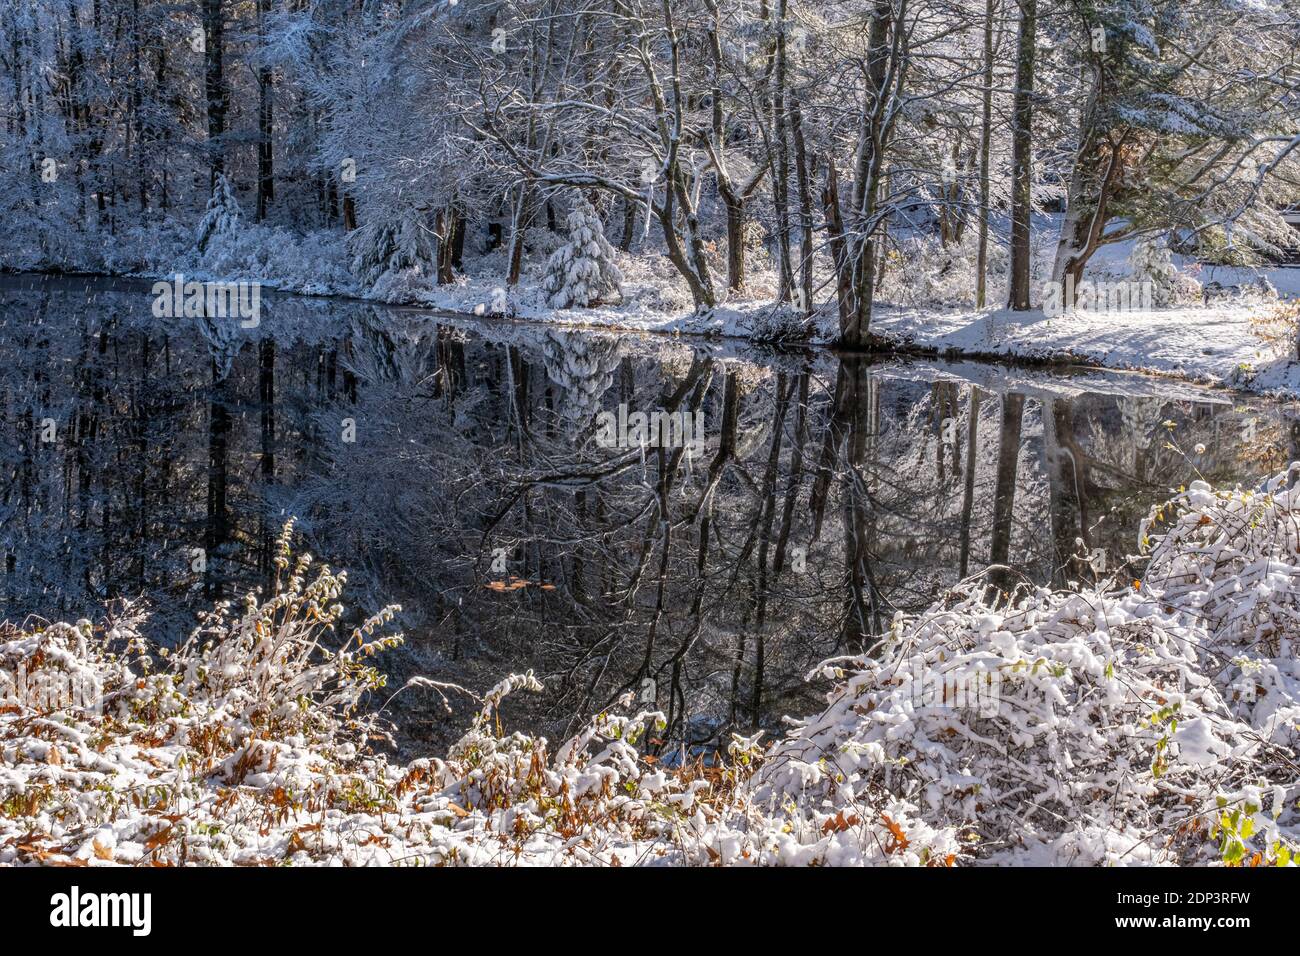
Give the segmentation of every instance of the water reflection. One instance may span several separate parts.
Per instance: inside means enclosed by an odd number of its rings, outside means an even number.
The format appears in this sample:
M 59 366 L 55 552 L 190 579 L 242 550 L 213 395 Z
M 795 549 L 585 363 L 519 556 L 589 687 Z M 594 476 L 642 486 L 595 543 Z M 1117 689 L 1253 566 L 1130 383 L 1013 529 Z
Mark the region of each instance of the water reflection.
M 155 606 L 154 637 L 174 641 L 191 627 L 195 611 L 269 580 L 273 536 L 291 514 L 318 559 L 348 570 L 357 616 L 398 600 L 409 642 L 392 667 L 484 688 L 508 671 L 534 668 L 549 686 L 542 697 L 513 704 L 513 718 L 556 734 L 628 691 L 670 715 L 664 742 L 707 742 L 814 706 L 806 671 L 827 656 L 867 651 L 889 631 L 894 612 L 920 610 L 958 580 L 980 574 L 999 589 L 1134 575 L 1137 522 L 1152 501 L 1200 474 L 1219 482 L 1253 478 L 1298 454 L 1291 409 L 1141 377 L 1098 373 L 1036 373 L 973 363 L 870 361 L 651 337 L 626 338 L 507 324 L 476 323 L 359 303 L 268 297 L 257 329 L 152 318 L 146 285 L 11 279 L 0 282 L 0 351 L 3 389 L 0 600 L 7 618 L 96 616 L 105 601 L 143 598 Z M 397 701 L 408 742 L 438 741 L 464 720 L 410 690 Z M 704 446 L 671 439 L 643 446 L 632 416 L 658 413 L 702 426 Z

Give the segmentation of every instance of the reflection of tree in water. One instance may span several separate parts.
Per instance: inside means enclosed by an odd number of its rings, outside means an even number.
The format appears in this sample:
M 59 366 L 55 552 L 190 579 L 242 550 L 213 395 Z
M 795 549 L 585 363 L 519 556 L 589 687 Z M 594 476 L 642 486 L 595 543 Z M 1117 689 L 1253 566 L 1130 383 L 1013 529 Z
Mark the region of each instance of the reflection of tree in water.
M 665 744 L 711 740 L 815 705 L 804 673 L 830 654 L 870 651 L 888 634 L 893 611 L 921 609 L 964 574 L 1007 563 L 1003 584 L 1081 574 L 1074 542 L 1128 554 L 1134 514 L 1192 475 L 1185 459 L 1166 448 L 1169 418 L 1179 446 L 1207 445 L 1200 467 L 1220 479 L 1258 470 L 1278 431 L 1271 413 L 1262 417 L 1254 450 L 1241 437 L 1245 412 L 1227 406 L 1114 398 L 1045 375 L 1026 391 L 999 393 L 996 373 L 977 380 L 817 355 L 736 358 L 659 339 L 622 356 L 614 340 L 522 326 L 459 327 L 372 306 L 279 304 L 232 354 L 228 374 L 214 382 L 212 357 L 202 336 L 152 323 L 136 297 L 106 295 L 91 316 L 80 298 L 45 292 L 20 295 L 0 331 L 0 356 L 5 360 L 0 541 L 6 551 L 0 591 L 8 615 L 81 613 L 110 596 L 144 594 L 157 602 L 159 636 L 182 635 L 207 583 L 229 593 L 264 579 L 271 532 L 294 513 L 313 553 L 350 573 L 350 590 L 368 610 L 398 600 L 410 642 L 399 667 L 484 688 L 508 671 L 534 668 L 549 688 L 539 699 L 514 704 L 518 717 L 553 733 L 626 690 L 645 695 L 672 717 Z M 682 448 L 601 448 L 579 423 L 622 402 L 638 409 L 703 413 L 707 448 L 691 460 Z M 461 723 L 410 692 L 398 698 L 404 730 L 427 739 Z M 190 551 L 212 541 L 220 555 L 217 572 L 195 572 Z M 58 418 L 64 439 L 48 445 L 31 438 L 43 417 Z M 340 437 L 345 418 L 355 422 L 355 443 Z
M 1071 405 L 1073 457 L 1080 462 L 1084 474 L 1082 511 L 1091 533 L 1089 547 L 1106 552 L 1106 572 L 1117 575 L 1138 549 L 1132 533 L 1152 502 L 1200 477 L 1214 485 L 1230 485 L 1240 477 L 1278 469 L 1287 455 L 1284 417 L 1260 415 L 1260 409 L 1215 396 L 1213 401 L 1171 401 L 1155 398 L 1118 399 L 1113 396 L 1092 394 L 1078 397 Z
M 547 376 L 557 390 L 556 411 L 572 430 L 579 431 L 588 426 L 599 409 L 602 397 L 612 384 L 620 357 L 619 342 L 612 336 L 602 336 L 554 330 L 547 330 L 539 339 L 538 356 Z
M 360 307 L 349 315 L 346 366 L 361 382 L 372 384 L 395 382 L 410 388 L 424 387 L 430 389 L 439 367 L 439 327 L 430 324 L 396 323 L 388 320 L 380 309 L 373 307 Z

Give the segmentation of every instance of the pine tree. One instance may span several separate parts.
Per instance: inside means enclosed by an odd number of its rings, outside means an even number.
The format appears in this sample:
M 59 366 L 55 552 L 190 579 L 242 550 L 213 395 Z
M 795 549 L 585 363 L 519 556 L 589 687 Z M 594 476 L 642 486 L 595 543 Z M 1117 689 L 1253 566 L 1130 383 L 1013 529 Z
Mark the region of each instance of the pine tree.
M 385 274 L 412 269 L 421 274 L 428 274 L 434 262 L 435 253 L 427 231 L 419 220 L 419 214 L 413 210 L 402 212 L 394 216 L 375 216 L 350 235 L 348 241 L 352 272 L 366 285 L 373 285 Z
M 1135 243 L 1131 258 L 1133 279 L 1140 283 L 1149 283 L 1151 287 L 1151 298 L 1154 305 L 1164 307 L 1176 304 L 1184 295 L 1184 281 L 1173 262 L 1171 253 L 1164 238 L 1140 239 Z
M 1250 74 L 1253 42 L 1240 14 L 1226 19 L 1212 0 L 1085 0 L 1076 6 L 1082 31 L 1075 55 L 1086 81 L 1075 100 L 1080 104 L 1079 137 L 1069 178 L 1066 209 L 1051 278 L 1060 283 L 1071 273 L 1078 284 L 1089 259 L 1102 246 L 1170 227 L 1203 227 L 1216 223 L 1239 224 L 1249 243 L 1265 251 L 1280 252 L 1289 237 L 1275 208 L 1284 198 L 1262 176 L 1268 162 L 1254 154 L 1284 119 L 1275 97 L 1260 96 L 1254 83 L 1231 81 L 1232 76 Z
M 197 230 L 198 250 L 203 253 L 214 236 L 233 232 L 237 229 L 242 218 L 242 213 L 234 191 L 225 175 L 218 173 L 215 179 L 212 192 Z
M 569 238 L 565 245 L 556 250 L 548 261 L 543 287 L 552 308 L 591 307 L 602 303 L 610 293 L 621 292 L 622 275 L 614 263 L 614 251 L 603 235 L 603 226 L 592 204 L 584 199 L 575 206 L 567 220 Z

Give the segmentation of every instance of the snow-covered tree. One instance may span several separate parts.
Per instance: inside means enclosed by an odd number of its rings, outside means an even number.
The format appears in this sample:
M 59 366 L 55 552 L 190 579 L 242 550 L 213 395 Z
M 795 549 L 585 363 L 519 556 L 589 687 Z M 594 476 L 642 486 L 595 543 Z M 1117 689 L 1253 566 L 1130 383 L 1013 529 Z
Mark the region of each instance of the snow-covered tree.
M 214 236 L 235 232 L 238 228 L 243 216 L 238 201 L 230 182 L 224 174 L 216 174 L 212 191 L 196 233 L 197 244 L 200 252 L 205 251 Z
M 1269 82 L 1241 79 L 1268 75 L 1262 66 L 1295 44 L 1293 34 L 1274 24 L 1271 4 L 1240 5 L 1228 17 L 1220 0 L 1091 0 L 1076 6 L 1071 47 L 1084 81 L 1069 102 L 1078 110 L 1078 137 L 1052 279 L 1080 278 L 1090 257 L 1103 245 L 1179 227 L 1201 230 L 1216 224 L 1239 225 L 1251 244 L 1275 252 L 1293 241 L 1275 209 L 1294 199 L 1294 185 L 1279 192 L 1277 183 L 1294 175 L 1295 153 L 1300 141 L 1295 132 L 1295 84 L 1279 97 Z
M 987 274 L 1014 211 L 1017 304 L 1025 306 L 1042 260 L 1028 255 L 1049 205 L 1064 212 L 1050 278 L 1079 287 L 1089 260 L 1102 246 L 1173 231 L 1197 257 L 1239 265 L 1282 256 L 1300 243 L 1280 213 L 1300 200 L 1300 141 L 1295 120 L 1300 84 L 1293 61 L 1300 25 L 1291 0 L 774 0 L 770 3 L 648 0 L 401 4 L 203 4 L 200 39 L 177 43 L 173 7 L 155 0 L 40 1 L 0 9 L 0 101 L 6 108 L 0 142 L 0 214 L 11 227 L 0 239 L 2 265 L 165 272 L 198 241 L 210 273 L 259 271 L 285 285 L 286 236 L 310 232 L 311 251 L 343 248 L 373 280 L 390 271 L 393 297 L 474 269 L 462 259 L 501 253 L 490 267 L 508 288 L 521 281 L 526 254 L 545 264 L 555 224 L 557 190 L 572 189 L 597 203 L 617 245 L 666 262 L 697 310 L 713 309 L 728 289 L 792 304 L 800 314 L 839 312 L 842 343 L 867 345 L 873 301 L 888 298 L 900 247 L 918 233 L 934 232 L 944 250 L 959 247 L 969 226 L 981 231 L 974 264 L 956 261 L 951 270 Z M 395 219 L 402 209 L 416 210 L 434 253 L 417 274 L 414 256 L 389 253 L 425 241 Z M 209 241 L 234 219 L 234 183 L 248 205 L 237 243 Z M 342 256 L 320 267 L 314 292 L 344 285 Z M 765 250 L 746 277 L 749 228 L 761 229 Z M 672 310 L 680 296 L 665 287 L 653 293 Z M 944 272 L 946 288 L 966 282 Z
M 1170 306 L 1200 301 L 1203 292 L 1201 283 L 1190 273 L 1180 270 L 1174 262 L 1168 236 L 1140 238 L 1135 244 L 1131 254 L 1132 276 L 1135 282 L 1151 284 L 1151 302 L 1157 306 Z
M 352 272 L 364 285 L 371 286 L 387 273 L 413 270 L 422 275 L 430 273 L 435 254 L 430 232 L 424 227 L 418 212 L 407 209 L 393 216 L 376 215 L 348 236 L 348 244 Z
M 567 220 L 569 240 L 553 253 L 548 262 L 543 287 L 552 308 L 591 307 L 605 302 L 612 293 L 621 292 L 622 275 L 614 262 L 614 250 L 604 236 L 602 223 L 591 203 L 584 199 L 575 205 Z
M 1131 258 L 1133 279 L 1138 283 L 1150 283 L 1152 304 L 1163 307 L 1175 304 L 1184 296 L 1184 283 L 1174 263 L 1166 241 L 1162 238 L 1144 238 L 1135 243 Z

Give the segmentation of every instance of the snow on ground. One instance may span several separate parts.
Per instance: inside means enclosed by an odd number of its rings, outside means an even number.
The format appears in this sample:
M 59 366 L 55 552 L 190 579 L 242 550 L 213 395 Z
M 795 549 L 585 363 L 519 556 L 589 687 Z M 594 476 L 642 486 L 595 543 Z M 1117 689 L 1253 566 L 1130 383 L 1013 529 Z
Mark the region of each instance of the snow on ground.
M 1258 371 L 1270 371 L 1265 390 L 1286 389 L 1300 392 L 1300 364 L 1282 363 L 1252 331 L 1251 319 L 1262 311 L 1259 306 L 1221 306 L 1114 313 L 1070 312 L 1050 318 L 1038 310 L 1018 313 L 1009 310 L 940 312 L 883 308 L 872 321 L 876 333 L 907 346 L 955 354 L 1084 362 L 1116 369 L 1141 370 L 1174 375 L 1206 383 L 1250 388 Z
M 1253 324 L 1277 306 L 1254 304 L 1223 304 L 1114 313 L 1077 311 L 1049 317 L 1040 310 L 1027 311 L 923 308 L 877 305 L 872 327 L 875 334 L 905 350 L 945 356 L 1062 362 L 1168 375 L 1203 384 L 1240 389 L 1285 398 L 1300 397 L 1300 363 L 1280 356 L 1277 348 L 1260 338 Z M 775 310 L 770 301 L 754 300 L 723 304 L 707 314 L 694 313 L 687 302 L 665 297 L 663 286 L 633 281 L 625 283 L 623 302 L 584 309 L 551 309 L 539 284 L 527 282 L 509 293 L 509 317 L 574 328 L 765 340 L 771 320 L 789 321 L 788 310 Z M 467 316 L 496 317 L 503 283 L 497 275 L 462 276 L 451 286 L 412 285 L 385 295 L 381 301 Z M 830 344 L 836 335 L 831 305 L 823 303 L 805 339 L 812 344 Z M 1300 297 L 1300 267 L 1267 272 L 1282 297 Z M 316 294 L 357 295 L 358 289 L 326 287 L 303 290 Z M 221 277 L 200 271 L 184 274 L 188 277 L 216 280 Z
M 1281 357 L 1274 345 L 1261 339 L 1252 323 L 1265 319 L 1276 304 L 1215 304 L 1114 313 L 1077 311 L 1050 317 L 1041 312 L 877 306 L 872 331 L 903 349 L 944 355 L 1090 364 L 1112 369 L 1152 372 L 1197 382 L 1287 397 L 1300 397 L 1300 363 Z M 586 309 L 554 310 L 546 307 L 539 294 L 526 287 L 510 295 L 514 318 L 587 328 L 764 339 L 764 329 L 776 311 L 770 302 L 755 300 L 724 304 L 707 314 L 696 314 L 687 307 L 665 311 L 650 289 L 630 284 L 623 303 Z M 414 295 L 414 303 L 428 308 L 479 315 L 493 315 L 492 302 L 499 283 L 491 277 L 480 277 Z M 806 339 L 814 343 L 830 343 L 836 335 L 831 305 L 823 303 Z M 1282 298 L 1300 297 L 1300 268 L 1268 271 Z M 1218 269 L 1222 283 L 1248 281 Z

